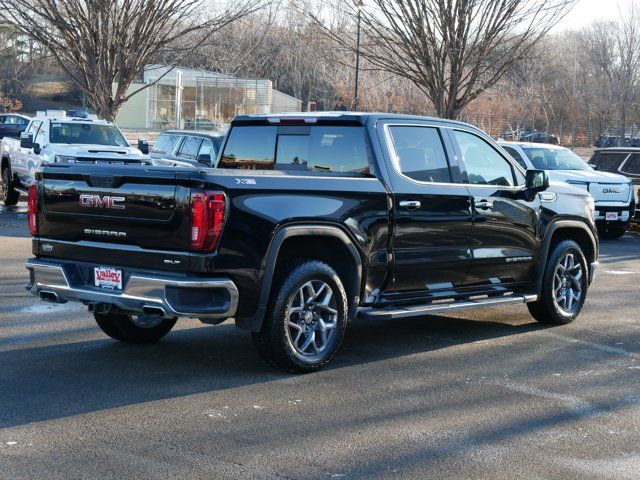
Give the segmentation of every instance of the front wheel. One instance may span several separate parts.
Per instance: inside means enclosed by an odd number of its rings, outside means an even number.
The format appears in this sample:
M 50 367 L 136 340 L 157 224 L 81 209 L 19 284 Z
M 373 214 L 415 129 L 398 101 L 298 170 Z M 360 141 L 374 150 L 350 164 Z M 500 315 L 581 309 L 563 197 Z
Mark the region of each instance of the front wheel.
M 588 277 L 589 273 L 586 261 L 581 248 L 577 243 L 571 240 L 565 240 L 556 245 L 547 261 L 540 298 L 535 302 L 527 304 L 531 315 L 540 322 L 554 324 L 568 324 L 577 318 L 584 304 L 588 287 Z
M 617 239 L 622 237 L 626 232 L 626 228 L 619 226 L 611 227 L 599 229 L 599 234 L 602 239 Z
M 177 318 L 164 318 L 155 316 L 143 315 L 137 315 L 122 313 L 111 313 L 94 313 L 94 317 L 98 325 L 106 335 L 114 339 L 129 343 L 141 344 L 154 343 L 161 339 L 172 329 L 176 322 Z
M 269 363 L 277 368 L 289 372 L 307 373 L 317 370 L 327 364 L 337 351 L 343 338 L 347 322 L 348 310 L 348 302 L 346 293 L 340 278 L 332 267 L 322 261 L 308 260 L 284 268 L 277 277 L 272 292 L 269 311 L 260 331 L 252 334 L 253 342 L 261 356 Z
M 15 190 L 11 176 L 11 171 L 9 167 L 2 169 L 2 200 L 5 206 L 14 206 L 18 203 L 19 199 L 19 193 Z

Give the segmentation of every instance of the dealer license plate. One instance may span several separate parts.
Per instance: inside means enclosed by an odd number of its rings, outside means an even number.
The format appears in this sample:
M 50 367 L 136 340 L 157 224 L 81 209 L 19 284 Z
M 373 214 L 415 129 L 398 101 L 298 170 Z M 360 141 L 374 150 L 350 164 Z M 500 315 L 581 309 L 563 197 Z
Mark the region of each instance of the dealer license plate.
M 94 267 L 94 274 L 95 286 L 98 287 L 113 290 L 122 290 L 122 272 L 121 270 L 109 267 Z
M 619 213 L 617 212 L 607 212 L 605 216 L 605 220 L 608 221 L 617 221 L 619 218 Z

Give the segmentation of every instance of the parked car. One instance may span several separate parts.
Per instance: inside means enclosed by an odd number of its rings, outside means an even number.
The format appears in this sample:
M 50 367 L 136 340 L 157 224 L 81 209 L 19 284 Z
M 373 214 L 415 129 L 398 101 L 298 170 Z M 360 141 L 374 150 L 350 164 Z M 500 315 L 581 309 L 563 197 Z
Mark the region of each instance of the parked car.
M 634 215 L 636 206 L 631 183 L 627 178 L 619 174 L 597 171 L 569 149 L 555 145 L 503 142 L 499 144 L 525 169 L 542 169 L 548 171 L 550 180 L 564 182 L 585 189 L 594 197 L 596 208 L 596 222 L 600 235 L 605 238 L 619 238 L 628 230 L 630 221 Z
M 612 135 L 600 135 L 594 144 L 595 148 L 606 148 L 611 147 L 618 146 L 620 137 Z
M 30 188 L 28 216 L 35 257 L 26 263 L 31 275 L 26 289 L 48 302 L 84 302 L 105 334 L 123 342 L 144 343 L 157 341 L 172 329 L 178 317 L 195 317 L 213 325 L 233 317 L 238 327 L 251 331 L 256 348 L 271 364 L 287 371 L 310 372 L 328 363 L 341 343 L 349 319 L 386 320 L 482 307 L 527 303 L 532 316 L 543 323 L 566 324 L 578 318 L 599 260 L 593 200 L 587 191 L 562 183 L 551 184 L 544 170 L 525 170 L 485 134 L 471 125 L 433 118 L 386 114 L 335 113 L 237 117 L 225 138 L 217 168 L 180 171 L 147 167 L 91 167 L 81 164 L 50 164 L 38 176 L 38 183 Z
M 558 137 L 546 132 L 535 132 L 527 135 L 521 136 L 520 140 L 521 142 L 538 143 L 543 143 L 557 145 L 560 143 Z
M 29 186 L 35 182 L 35 174 L 44 165 L 52 163 L 87 163 L 94 164 L 101 163 L 138 164 L 148 161 L 148 143 L 141 139 L 137 148 L 130 147 L 122 133 L 114 124 L 95 118 L 68 118 L 65 111 L 48 111 L 38 113 L 29 123 L 19 139 L 4 138 L 0 144 L 0 150 L 2 181 L 2 200 L 6 206 L 14 205 L 18 202 L 20 192 L 25 193 Z
M 164 165 L 190 167 L 206 165 L 212 166 L 217 157 L 224 136 L 224 132 L 215 132 L 174 130 L 170 130 L 160 134 L 150 151 L 150 156 L 154 165 Z
M 600 172 L 605 172 L 618 173 L 625 176 L 632 181 L 634 190 L 634 197 L 636 200 L 636 206 L 635 221 L 640 221 L 640 148 L 628 147 L 616 147 L 618 148 L 597 149 L 589 160 L 589 164 Z
M 0 139 L 6 137 L 19 137 L 21 133 L 25 130 L 30 120 L 30 117 L 18 114 L 0 114 Z

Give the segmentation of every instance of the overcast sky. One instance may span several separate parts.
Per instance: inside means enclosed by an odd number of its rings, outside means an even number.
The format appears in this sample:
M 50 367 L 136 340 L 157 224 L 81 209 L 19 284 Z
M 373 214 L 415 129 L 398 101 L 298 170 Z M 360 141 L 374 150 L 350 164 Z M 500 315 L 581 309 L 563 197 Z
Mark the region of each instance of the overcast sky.
M 567 16 L 556 28 L 556 30 L 573 29 L 579 29 L 593 21 L 598 19 L 605 20 L 616 19 L 619 15 L 620 10 L 626 12 L 632 3 L 640 7 L 640 0 L 578 0 L 577 4 Z

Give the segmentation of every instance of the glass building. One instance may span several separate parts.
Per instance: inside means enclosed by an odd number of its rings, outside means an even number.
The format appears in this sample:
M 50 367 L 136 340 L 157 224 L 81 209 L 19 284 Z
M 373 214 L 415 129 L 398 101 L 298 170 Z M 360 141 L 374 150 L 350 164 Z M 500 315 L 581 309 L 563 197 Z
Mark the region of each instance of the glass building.
M 166 66 L 150 65 L 145 68 L 143 82 L 132 85 L 130 92 L 140 88 L 142 83 L 153 84 L 125 102 L 115 121 L 122 127 L 158 130 L 175 129 L 224 130 L 235 116 L 246 114 L 261 114 L 281 112 L 301 111 L 302 101 L 273 89 L 271 80 L 239 78 L 212 72 L 178 68 L 170 70 Z

